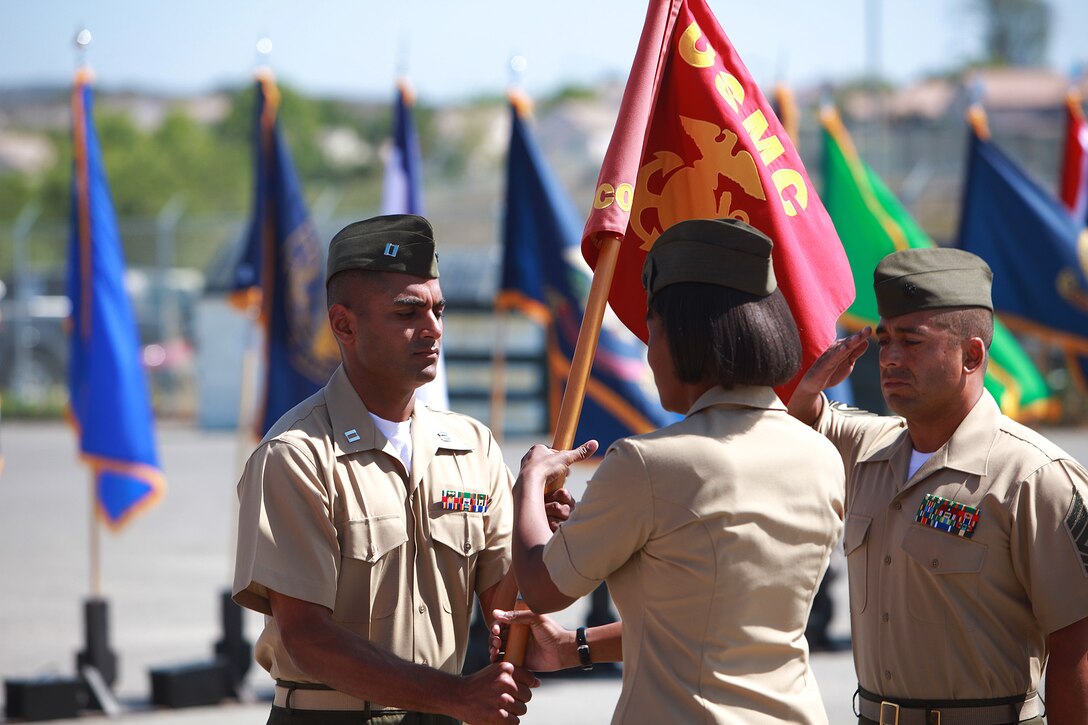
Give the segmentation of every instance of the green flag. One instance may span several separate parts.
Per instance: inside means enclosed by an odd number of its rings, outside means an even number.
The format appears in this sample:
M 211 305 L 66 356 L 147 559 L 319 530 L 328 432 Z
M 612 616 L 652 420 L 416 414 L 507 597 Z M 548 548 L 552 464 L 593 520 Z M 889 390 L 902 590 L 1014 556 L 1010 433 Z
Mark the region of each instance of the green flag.
M 875 326 L 879 318 L 872 281 L 876 265 L 887 254 L 901 249 L 936 246 L 878 176 L 860 159 L 846 130 L 834 109 L 827 108 L 821 115 L 824 145 L 824 189 L 821 195 L 847 253 L 854 278 L 856 298 L 840 321 L 847 329 L 856 330 L 866 325 Z M 999 321 L 996 320 L 985 384 L 1008 416 L 1018 419 L 1053 418 L 1057 413 L 1059 406 L 1041 375 L 1013 336 Z

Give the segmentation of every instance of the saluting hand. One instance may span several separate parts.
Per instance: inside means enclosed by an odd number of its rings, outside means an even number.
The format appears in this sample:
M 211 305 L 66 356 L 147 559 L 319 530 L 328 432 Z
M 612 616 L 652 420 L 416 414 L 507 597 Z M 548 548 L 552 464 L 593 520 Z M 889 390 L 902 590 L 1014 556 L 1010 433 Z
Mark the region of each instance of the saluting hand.
M 856 333 L 834 341 L 809 368 L 798 384 L 788 404 L 790 414 L 809 425 L 813 423 L 820 413 L 818 401 L 820 392 L 844 381 L 853 370 L 855 364 L 868 347 L 868 340 L 872 333 L 872 328 L 867 326 Z

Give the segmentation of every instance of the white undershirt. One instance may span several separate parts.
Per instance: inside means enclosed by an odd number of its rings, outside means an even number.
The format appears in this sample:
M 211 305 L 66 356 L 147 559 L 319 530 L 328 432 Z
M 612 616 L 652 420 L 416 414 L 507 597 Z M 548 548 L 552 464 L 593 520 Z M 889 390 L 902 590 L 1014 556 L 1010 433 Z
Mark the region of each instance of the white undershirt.
M 406 471 L 411 472 L 412 454 L 411 419 L 400 422 L 389 421 L 368 412 L 376 427 L 391 443 L 397 457 L 404 465 Z
M 922 453 L 912 448 L 911 458 L 909 465 L 907 480 L 910 480 L 915 474 L 933 454 L 931 453 Z

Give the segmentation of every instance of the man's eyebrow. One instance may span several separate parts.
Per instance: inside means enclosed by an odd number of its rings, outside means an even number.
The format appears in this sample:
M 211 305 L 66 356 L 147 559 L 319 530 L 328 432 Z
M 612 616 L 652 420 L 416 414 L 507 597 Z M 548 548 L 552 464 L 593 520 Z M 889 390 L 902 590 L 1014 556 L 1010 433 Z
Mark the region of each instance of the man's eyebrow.
M 922 334 L 922 327 L 918 326 L 898 326 L 894 328 L 896 333 L 901 334 Z M 888 329 L 883 324 L 879 324 L 876 329 L 876 334 L 889 334 Z
M 405 295 L 394 298 L 393 305 L 402 305 L 418 307 L 426 307 L 428 303 L 421 297 L 414 295 Z M 446 306 L 446 299 L 441 299 L 434 303 L 434 307 L 443 308 Z

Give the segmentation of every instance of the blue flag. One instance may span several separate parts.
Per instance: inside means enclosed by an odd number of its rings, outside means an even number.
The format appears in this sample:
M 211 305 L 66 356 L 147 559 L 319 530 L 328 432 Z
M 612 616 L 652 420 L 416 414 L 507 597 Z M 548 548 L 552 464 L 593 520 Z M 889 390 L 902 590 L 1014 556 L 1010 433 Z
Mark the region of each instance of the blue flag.
M 423 214 L 421 179 L 422 162 L 419 142 L 412 114 L 413 99 L 407 84 L 403 82 L 398 85 L 394 106 L 391 149 L 385 164 L 381 214 Z
M 141 360 L 140 344 L 131 303 L 123 284 L 124 268 L 121 241 L 92 115 L 93 98 L 87 71 L 76 74 L 72 97 L 73 137 L 73 180 L 71 190 L 71 216 L 68 247 L 67 290 L 71 302 L 69 371 L 70 411 L 78 433 L 81 456 L 93 468 L 98 514 L 115 530 L 160 498 L 166 488 L 156 451 L 148 382 Z
M 968 167 L 957 246 L 983 257 L 994 272 L 993 303 L 1003 322 L 1012 329 L 1045 338 L 1059 345 L 1067 355 L 1071 374 L 1083 387 L 1088 351 L 1088 232 L 1084 232 L 1050 191 L 1044 190 L 988 138 L 988 133 L 973 124 L 969 144 Z
M 406 80 L 398 84 L 394 105 L 392 143 L 385 163 L 381 214 L 410 214 L 423 215 L 422 192 L 422 159 L 412 111 L 414 100 Z M 450 408 L 445 371 L 445 354 L 440 352 L 435 379 L 419 388 L 416 397 L 433 408 L 445 410 Z
M 265 375 L 262 398 L 256 420 L 256 435 L 261 438 L 285 412 L 324 386 L 339 362 L 339 351 L 328 324 L 325 291 L 325 258 L 322 244 L 310 220 L 287 145 L 279 132 L 278 113 L 280 94 L 270 73 L 261 73 L 256 84 L 255 135 L 256 178 L 253 211 L 243 250 L 233 272 L 234 301 L 241 306 L 259 305 L 259 319 L 265 334 Z
M 580 253 L 582 224 L 567 196 L 553 177 L 526 126 L 522 109 L 528 104 L 515 100 L 512 104 L 512 131 L 508 157 L 503 236 L 503 261 L 498 308 L 515 308 L 548 328 L 548 360 L 551 417 L 554 423 L 573 356 L 591 279 Z M 655 397 L 648 396 L 640 385 L 650 374 L 643 356 L 644 345 L 617 320 L 613 326 L 603 326 L 575 439 L 577 444 L 592 437 L 599 441 L 601 454 L 616 439 L 653 430 L 679 419 L 663 410 Z

